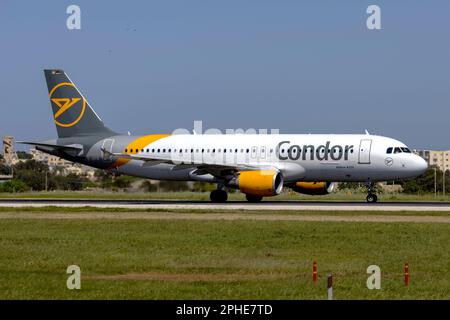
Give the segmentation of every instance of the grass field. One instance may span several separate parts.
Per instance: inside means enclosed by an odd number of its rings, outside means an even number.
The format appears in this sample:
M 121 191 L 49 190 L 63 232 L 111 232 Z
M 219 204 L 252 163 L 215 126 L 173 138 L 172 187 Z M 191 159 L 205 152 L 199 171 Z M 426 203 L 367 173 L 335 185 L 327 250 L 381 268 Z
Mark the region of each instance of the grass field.
M 0 193 L 0 199 L 19 199 L 23 198 L 38 199 L 101 199 L 110 200 L 114 199 L 131 200 L 181 200 L 204 201 L 209 201 L 209 192 L 116 192 L 66 191 L 57 191 L 45 192 L 6 193 Z M 327 195 L 313 196 L 294 193 L 284 193 L 275 197 L 268 197 L 263 200 L 267 201 L 350 201 L 365 202 L 366 194 L 361 192 L 350 192 L 339 191 Z M 439 195 L 435 197 L 434 194 L 417 194 L 417 195 L 398 193 L 381 193 L 379 196 L 379 202 L 388 201 L 450 201 L 450 195 L 443 196 Z M 245 195 L 239 192 L 229 193 L 229 200 L 234 201 L 245 201 Z
M 0 299 L 179 299 L 326 299 L 326 275 L 331 271 L 334 275 L 334 294 L 336 299 L 450 299 L 450 223 L 397 223 L 341 222 L 263 221 L 120 220 L 97 219 L 89 220 L 62 220 L 0 219 Z M 72 264 L 79 265 L 82 272 L 82 290 L 68 290 L 66 286 L 66 267 Z M 382 275 L 382 290 L 368 290 L 366 268 L 372 264 L 380 265 Z M 312 282 L 312 259 L 318 260 L 319 278 L 316 287 Z M 410 286 L 406 288 L 403 281 L 403 268 L 406 261 L 410 266 Z

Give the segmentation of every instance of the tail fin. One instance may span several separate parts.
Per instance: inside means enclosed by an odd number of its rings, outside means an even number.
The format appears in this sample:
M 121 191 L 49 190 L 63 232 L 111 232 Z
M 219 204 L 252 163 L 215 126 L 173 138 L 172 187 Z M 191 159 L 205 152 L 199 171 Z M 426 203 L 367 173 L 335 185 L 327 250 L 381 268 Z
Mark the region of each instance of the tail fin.
M 68 77 L 63 70 L 44 70 L 49 93 L 50 102 L 52 107 L 54 120 L 59 138 L 65 138 L 74 136 L 97 135 L 114 134 L 114 132 L 105 126 L 103 122 L 91 107 L 72 81 Z

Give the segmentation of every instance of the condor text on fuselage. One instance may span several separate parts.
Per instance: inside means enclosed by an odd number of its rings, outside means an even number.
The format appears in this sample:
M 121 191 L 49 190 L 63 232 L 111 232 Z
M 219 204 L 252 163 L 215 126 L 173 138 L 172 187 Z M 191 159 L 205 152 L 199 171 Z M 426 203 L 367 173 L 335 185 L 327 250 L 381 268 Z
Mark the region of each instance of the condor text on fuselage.
M 321 161 L 328 160 L 341 160 L 344 156 L 344 160 L 348 160 L 349 153 L 353 153 L 353 145 L 347 145 L 343 146 L 339 145 L 335 145 L 330 147 L 330 141 L 328 141 L 323 145 L 319 145 L 316 149 L 314 145 L 290 145 L 290 141 L 282 141 L 277 145 L 276 150 L 276 154 L 279 160 L 291 160 L 295 161 L 301 158 L 304 160 L 312 160 L 316 159 Z

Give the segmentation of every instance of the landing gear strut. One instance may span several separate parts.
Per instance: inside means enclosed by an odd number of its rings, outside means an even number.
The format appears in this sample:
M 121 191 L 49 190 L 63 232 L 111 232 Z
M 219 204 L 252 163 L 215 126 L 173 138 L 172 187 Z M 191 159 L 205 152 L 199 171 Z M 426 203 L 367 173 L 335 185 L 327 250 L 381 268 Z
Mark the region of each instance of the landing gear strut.
M 210 194 L 210 198 L 211 202 L 218 203 L 223 203 L 227 201 L 228 195 L 226 191 L 222 189 L 215 189 L 217 190 L 213 190 Z
M 366 184 L 367 189 L 368 193 L 367 198 L 366 196 L 366 201 L 369 203 L 376 203 L 378 199 L 376 194 L 375 193 L 374 183 L 372 182 L 370 182 Z

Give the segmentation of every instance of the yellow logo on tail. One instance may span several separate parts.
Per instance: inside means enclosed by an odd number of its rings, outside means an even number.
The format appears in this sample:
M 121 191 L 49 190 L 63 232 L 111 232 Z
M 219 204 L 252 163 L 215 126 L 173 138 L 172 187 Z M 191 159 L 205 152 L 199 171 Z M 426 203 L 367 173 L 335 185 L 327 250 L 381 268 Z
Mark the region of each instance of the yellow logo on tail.
M 86 101 L 82 98 L 51 98 L 56 90 L 60 87 L 65 86 L 69 86 L 74 87 L 73 83 L 65 82 L 57 85 L 50 91 L 49 95 L 51 100 L 59 109 L 54 114 L 55 123 L 59 126 L 66 127 L 70 127 L 74 125 L 80 121 L 85 111 L 86 105 Z M 62 115 L 72 107 L 76 105 L 82 99 L 82 105 L 79 116 L 73 121 L 69 123 L 64 123 L 61 121 L 59 121 L 56 119 Z

